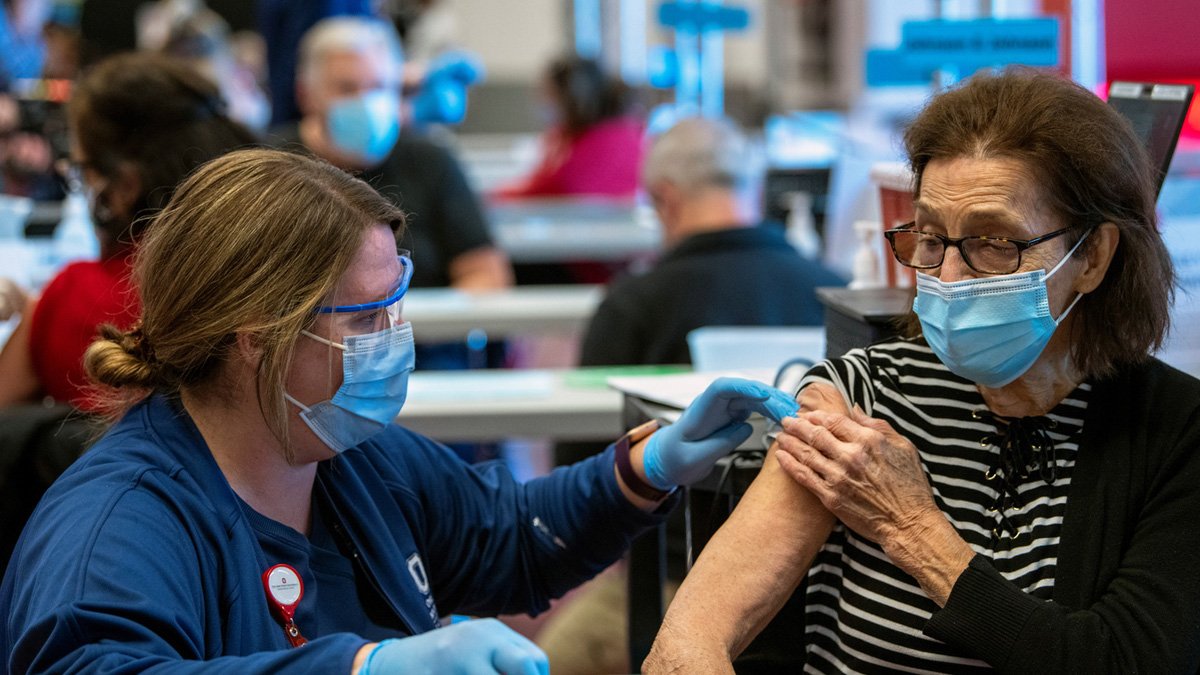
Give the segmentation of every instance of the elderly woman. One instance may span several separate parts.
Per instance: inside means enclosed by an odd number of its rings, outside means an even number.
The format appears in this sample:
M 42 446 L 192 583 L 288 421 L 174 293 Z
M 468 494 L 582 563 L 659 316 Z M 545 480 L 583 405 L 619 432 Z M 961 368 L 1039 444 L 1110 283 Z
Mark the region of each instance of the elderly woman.
M 919 270 L 911 335 L 847 353 L 812 369 L 796 394 L 803 412 L 787 421 L 758 479 L 700 558 L 671 607 L 646 666 L 647 672 L 722 672 L 803 581 L 806 619 L 797 654 L 815 672 L 886 670 L 967 672 L 992 668 L 1009 672 L 1196 672 L 1200 657 L 1200 383 L 1150 357 L 1167 330 L 1174 272 L 1156 226 L 1152 169 L 1129 125 L 1088 91 L 1049 74 L 1012 71 L 980 75 L 935 98 L 909 128 L 904 141 L 915 175 L 915 222 L 887 233 L 898 261 Z
M 0 670 L 6 673 L 218 670 L 239 673 L 545 673 L 545 658 L 531 643 L 492 619 L 440 627 L 440 616 L 453 613 L 488 614 L 544 610 L 552 599 L 611 564 L 640 530 L 660 521 L 674 486 L 696 479 L 752 432 L 745 419 L 754 410 L 778 419 L 797 408 L 788 395 L 745 380 L 719 379 L 666 430 L 641 429 L 601 455 L 519 485 L 500 463 L 468 467 L 443 446 L 392 424 L 406 399 L 408 374 L 413 368 L 413 328 L 401 318 L 402 301 L 413 273 L 412 259 L 395 247 L 405 216 L 365 183 L 317 160 L 275 151 L 246 149 L 207 163 L 184 182 L 146 233 L 134 267 L 144 311 L 138 325 L 126 331 L 109 325 L 85 355 L 92 380 L 110 388 L 106 403 L 120 420 L 51 487 L 26 527 L 0 590 Z

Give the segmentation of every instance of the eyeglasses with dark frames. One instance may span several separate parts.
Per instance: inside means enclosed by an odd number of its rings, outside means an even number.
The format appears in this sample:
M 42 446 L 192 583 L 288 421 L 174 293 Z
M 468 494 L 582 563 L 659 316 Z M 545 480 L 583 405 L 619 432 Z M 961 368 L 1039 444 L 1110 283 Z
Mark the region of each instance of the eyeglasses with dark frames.
M 1020 268 L 1022 253 L 1029 248 L 1060 236 L 1079 227 L 1071 226 L 1029 240 L 984 236 L 970 236 L 954 238 L 935 233 L 915 230 L 915 222 L 909 222 L 899 227 L 884 232 L 897 261 L 906 266 L 917 269 L 930 269 L 942 266 L 947 246 L 957 248 L 965 263 L 974 271 L 985 274 L 1011 274 Z

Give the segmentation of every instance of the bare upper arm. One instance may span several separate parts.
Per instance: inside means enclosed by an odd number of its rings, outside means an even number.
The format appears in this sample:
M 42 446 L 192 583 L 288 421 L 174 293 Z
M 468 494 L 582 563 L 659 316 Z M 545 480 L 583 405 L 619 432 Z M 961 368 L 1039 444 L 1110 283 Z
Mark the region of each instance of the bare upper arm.
M 793 593 L 833 528 L 834 518 L 813 495 L 790 478 L 775 459 L 774 445 L 764 458 L 764 466 L 731 515 L 701 553 L 669 609 L 649 664 L 686 665 L 681 672 L 707 671 L 739 654 L 774 616 Z M 819 389 L 803 394 L 815 404 L 829 405 L 842 399 L 833 388 L 828 387 L 835 399 Z

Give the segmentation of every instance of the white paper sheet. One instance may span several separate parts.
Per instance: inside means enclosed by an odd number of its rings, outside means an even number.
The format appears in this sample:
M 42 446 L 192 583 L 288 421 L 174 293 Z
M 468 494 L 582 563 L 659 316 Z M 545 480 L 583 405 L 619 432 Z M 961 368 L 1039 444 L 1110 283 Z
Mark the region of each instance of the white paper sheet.
M 770 385 L 774 376 L 774 370 L 748 370 L 742 371 L 694 372 L 677 374 L 611 377 L 607 379 L 608 386 L 625 394 L 637 397 L 651 402 L 679 409 L 683 409 L 711 383 L 722 376 L 739 377 L 758 381 Z

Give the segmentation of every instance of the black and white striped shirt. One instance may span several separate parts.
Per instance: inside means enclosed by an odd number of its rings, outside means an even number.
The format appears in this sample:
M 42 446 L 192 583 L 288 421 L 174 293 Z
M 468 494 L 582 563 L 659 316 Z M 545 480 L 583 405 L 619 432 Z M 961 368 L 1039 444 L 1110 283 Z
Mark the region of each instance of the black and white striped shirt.
M 1080 385 L 1044 417 L 1022 420 L 1043 429 L 1052 442 L 1053 482 L 1035 469 L 1010 481 L 1014 491 L 1011 508 L 997 509 L 1000 492 L 995 470 L 1000 454 L 999 437 L 1007 427 L 988 416 L 986 405 L 974 384 L 949 372 L 924 343 L 896 339 L 816 365 L 800 383 L 827 382 L 836 387 L 850 404 L 857 404 L 873 417 L 885 420 L 916 445 L 939 508 L 973 550 L 988 557 L 1006 578 L 1035 597 L 1049 600 L 1053 588 L 1060 531 L 1083 418 L 1091 386 Z M 806 603 L 806 672 L 970 672 L 989 668 L 986 664 L 921 632 L 937 605 L 925 595 L 914 579 L 890 563 L 880 547 L 839 524 L 818 554 L 808 576 Z

